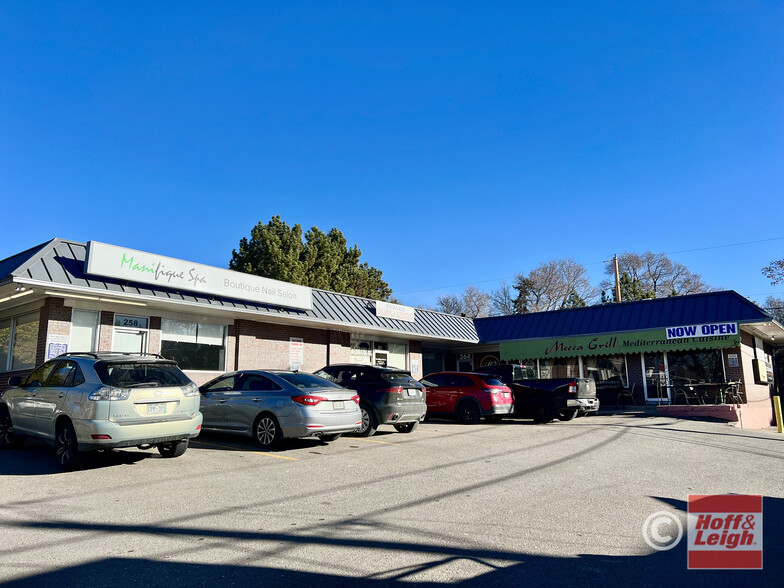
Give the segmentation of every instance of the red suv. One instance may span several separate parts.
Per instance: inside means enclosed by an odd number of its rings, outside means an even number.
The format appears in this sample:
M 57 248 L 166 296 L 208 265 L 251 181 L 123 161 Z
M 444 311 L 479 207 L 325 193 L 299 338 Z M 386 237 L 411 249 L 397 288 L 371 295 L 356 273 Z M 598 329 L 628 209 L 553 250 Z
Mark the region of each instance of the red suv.
M 483 415 L 489 422 L 497 422 L 512 412 L 512 391 L 495 376 L 477 373 L 457 372 L 440 372 L 427 375 L 420 382 L 426 386 L 427 414 L 454 415 L 462 423 L 477 423 Z

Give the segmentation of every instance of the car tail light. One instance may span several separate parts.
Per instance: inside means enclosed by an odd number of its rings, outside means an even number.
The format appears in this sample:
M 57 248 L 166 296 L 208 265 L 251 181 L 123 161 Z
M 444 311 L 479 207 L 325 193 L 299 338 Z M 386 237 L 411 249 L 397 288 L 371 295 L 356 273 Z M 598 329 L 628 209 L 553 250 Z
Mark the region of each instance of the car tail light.
M 102 434 L 93 434 L 92 433 L 91 438 L 95 440 L 111 440 L 111 436 L 110 435 Z
M 100 388 L 89 395 L 88 399 L 93 401 L 104 400 L 127 400 L 130 396 L 130 389 L 124 388 L 118 388 L 105 386 Z
M 576 394 L 577 392 L 577 382 L 570 382 L 568 386 L 568 394 Z
M 323 401 L 328 401 L 328 399 L 324 397 L 319 396 L 307 395 L 300 395 L 298 396 L 292 396 L 291 399 L 296 403 L 309 406 L 314 406 L 318 404 Z
M 353 400 L 356 404 L 360 404 L 360 399 L 359 395 L 355 395 L 350 399 Z
M 403 392 L 403 388 L 401 387 L 393 387 L 389 388 L 385 388 L 379 389 L 376 391 L 380 393 L 395 394 L 402 394 Z
M 199 387 L 194 383 L 192 382 L 185 386 L 182 390 L 184 396 L 189 397 L 199 396 Z

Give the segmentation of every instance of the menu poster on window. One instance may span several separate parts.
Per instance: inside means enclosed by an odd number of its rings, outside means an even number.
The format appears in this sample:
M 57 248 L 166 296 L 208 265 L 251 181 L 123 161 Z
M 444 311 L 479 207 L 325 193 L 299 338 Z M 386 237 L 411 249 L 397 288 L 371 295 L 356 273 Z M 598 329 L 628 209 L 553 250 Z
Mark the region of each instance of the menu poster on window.
M 47 361 L 67 352 L 68 348 L 69 337 L 66 335 L 57 335 L 51 334 L 47 336 L 46 353 L 45 361 Z
M 290 369 L 294 371 L 298 371 L 304 362 L 304 341 L 302 338 L 290 337 L 290 346 L 289 350 L 290 360 Z

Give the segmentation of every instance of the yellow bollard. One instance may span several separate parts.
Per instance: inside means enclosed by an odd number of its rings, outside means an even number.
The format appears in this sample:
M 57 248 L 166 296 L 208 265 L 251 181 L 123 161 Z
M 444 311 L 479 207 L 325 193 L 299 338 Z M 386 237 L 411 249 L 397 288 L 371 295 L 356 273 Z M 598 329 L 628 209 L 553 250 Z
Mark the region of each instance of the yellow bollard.
M 776 395 L 773 398 L 777 424 L 778 433 L 784 433 L 784 422 L 782 422 L 782 409 L 780 396 Z

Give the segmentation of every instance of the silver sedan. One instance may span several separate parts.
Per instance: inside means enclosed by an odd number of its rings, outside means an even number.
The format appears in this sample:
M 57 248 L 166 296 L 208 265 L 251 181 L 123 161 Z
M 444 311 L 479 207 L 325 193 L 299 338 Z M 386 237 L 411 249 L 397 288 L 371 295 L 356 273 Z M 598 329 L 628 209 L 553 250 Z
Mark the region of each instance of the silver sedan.
M 336 440 L 341 434 L 356 431 L 361 425 L 361 415 L 358 397 L 355 392 L 314 375 L 288 371 L 269 371 L 247 370 L 224 374 L 200 387 L 201 397 L 200 409 L 203 415 L 202 429 L 251 436 L 264 448 L 271 448 L 285 438 L 316 437 L 326 443 Z

